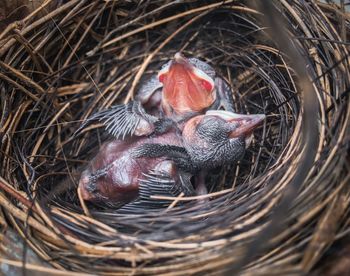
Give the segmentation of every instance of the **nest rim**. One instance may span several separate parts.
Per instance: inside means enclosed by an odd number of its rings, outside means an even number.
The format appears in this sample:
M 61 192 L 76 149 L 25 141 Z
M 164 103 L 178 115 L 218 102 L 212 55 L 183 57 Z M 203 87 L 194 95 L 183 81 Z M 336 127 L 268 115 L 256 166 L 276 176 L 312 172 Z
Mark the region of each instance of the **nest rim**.
M 243 5 L 214 3 L 200 5 L 196 2 L 185 7 L 190 11 L 180 11 L 173 19 L 168 14 L 169 24 L 165 27 L 175 31 L 169 36 L 156 27 L 160 20 L 132 29 L 121 35 L 111 29 L 107 42 L 99 36 L 98 30 L 105 22 L 99 22 L 95 28 L 89 27 L 79 31 L 95 43 L 94 47 L 84 46 L 81 40 L 70 38 L 77 48 L 74 53 L 82 58 L 76 62 L 72 53 L 57 50 L 62 56 L 63 70 L 59 66 L 59 60 L 42 50 L 46 42 L 51 50 L 59 38 L 50 43 L 48 38 L 54 35 L 56 26 L 44 26 L 45 18 L 35 21 L 33 16 L 23 20 L 29 24 L 18 35 L 38 47 L 34 52 L 19 39 L 5 33 L 1 37 L 0 56 L 5 57 L 0 67 L 6 71 L 1 78 L 3 92 L 6 87 L 13 93 L 4 101 L 14 108 L 15 112 L 2 112 L 3 143 L 2 154 L 4 158 L 1 182 L 4 193 L 0 195 L 0 204 L 6 212 L 6 217 L 34 251 L 58 269 L 102 273 L 127 273 L 150 274 L 183 272 L 220 271 L 241 257 L 247 245 L 269 221 L 272 210 L 277 205 L 297 163 L 302 147 L 300 140 L 303 123 L 301 119 L 304 110 L 300 108 L 300 88 L 285 56 L 268 41 L 264 44 L 254 43 L 252 36 L 264 36 L 252 15 L 258 12 Z M 200 47 L 199 56 L 213 63 L 220 61 L 219 70 L 231 84 L 238 80 L 233 87 L 237 110 L 245 113 L 260 109 L 269 115 L 245 161 L 251 167 L 235 166 L 232 187 L 196 199 L 211 197 L 210 202 L 174 206 L 161 216 L 156 212 L 127 216 L 81 206 L 77 194 L 60 198 L 55 195 L 50 198 L 50 205 L 39 200 L 61 181 L 62 175 L 71 176 L 73 172 L 69 167 L 84 164 L 84 160 L 105 137 L 97 127 L 87 130 L 78 142 L 70 137 L 76 125 L 98 109 L 106 108 L 114 103 L 130 100 L 143 74 L 152 73 L 164 61 L 180 49 L 189 56 L 195 56 L 194 47 Z M 340 65 L 332 68 L 339 60 L 337 56 L 347 57 L 348 51 L 344 45 L 330 41 L 342 41 L 324 14 L 316 4 L 295 3 L 295 8 L 286 3 L 280 6 L 289 22 L 300 23 L 300 27 L 290 30 L 303 37 L 309 28 L 315 33 L 325 27 L 329 32 L 323 34 L 329 41 L 297 40 L 312 67 L 309 74 L 313 77 L 320 106 L 319 115 L 319 137 L 318 152 L 309 175 L 295 201 L 287 224 L 292 227 L 281 232 L 275 255 L 267 259 L 272 253 L 268 251 L 243 271 L 248 274 L 262 267 L 264 271 L 294 269 L 293 261 L 298 260 L 309 270 L 321 255 L 310 257 L 309 249 L 321 223 L 337 199 L 346 202 L 346 157 L 339 148 L 347 146 L 346 129 L 349 118 L 349 106 L 340 93 L 349 85 L 345 72 L 348 65 L 345 60 L 340 60 Z M 56 19 L 71 32 L 78 32 L 80 27 L 69 29 L 74 20 L 62 15 L 71 8 L 71 13 L 83 14 L 99 7 L 82 22 L 88 25 L 99 15 L 114 9 L 114 5 L 71 1 L 50 13 L 50 18 Z M 221 37 L 224 46 L 215 41 L 210 43 L 211 49 L 200 43 L 214 40 L 210 36 L 227 30 L 214 19 L 215 12 L 227 12 L 233 26 L 242 26 L 234 40 L 239 45 L 225 45 L 226 37 Z M 346 207 L 337 207 L 337 227 L 333 234 L 337 239 L 349 232 Z M 161 46 L 149 45 L 146 53 L 142 54 L 135 43 L 125 46 L 132 40 L 147 43 L 147 39 L 158 35 Z M 195 29 L 203 30 L 201 23 L 208 19 L 220 26 L 212 32 L 196 34 Z M 295 258 L 284 267 L 276 265 L 288 250 L 293 250 Z M 300 21 L 300 15 L 314 24 L 307 28 Z M 55 169 L 56 178 L 44 173 L 48 168 Z M 42 77 L 36 71 L 29 72 L 32 67 L 42 68 Z M 136 227 L 134 233 L 124 232 L 124 227 Z M 48 34 L 41 44 L 37 37 L 45 32 Z M 336 75 L 344 75 L 343 82 L 335 83 Z M 263 150 L 272 152 L 270 157 L 264 157 Z M 53 60 L 54 71 L 45 59 Z M 270 98 L 274 104 L 271 108 L 266 103 Z M 33 64 L 27 63 L 34 53 Z M 184 42 L 190 33 L 192 41 Z M 277 137 L 270 141 L 268 133 Z M 59 110 L 52 114 L 47 111 L 51 109 Z M 305 221 L 292 224 L 302 217 Z M 112 52 L 117 57 L 109 61 Z M 98 69 L 108 75 L 97 74 Z M 307 8 L 310 18 L 302 8 Z M 42 120 L 34 122 L 34 116 Z M 128 52 L 133 46 L 135 53 Z M 251 165 L 258 159 L 260 164 Z M 88 135 L 95 139 L 89 142 Z M 230 55 L 223 56 L 230 49 Z M 305 214 L 312 209 L 312 215 Z M 132 67 L 126 72 L 125 66 Z M 118 69 L 112 70 L 117 63 Z

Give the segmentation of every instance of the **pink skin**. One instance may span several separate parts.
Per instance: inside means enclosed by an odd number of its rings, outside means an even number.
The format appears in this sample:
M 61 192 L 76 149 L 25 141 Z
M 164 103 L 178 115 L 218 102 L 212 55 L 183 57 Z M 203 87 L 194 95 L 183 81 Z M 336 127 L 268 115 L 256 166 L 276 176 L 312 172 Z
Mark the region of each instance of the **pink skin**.
M 165 158 L 139 158 L 135 156 L 133 151 L 141 145 L 148 143 L 155 143 L 176 145 L 180 145 L 181 140 L 173 131 L 154 138 L 134 138 L 127 141 L 115 140 L 103 144 L 99 152 L 90 163 L 88 167 L 82 174 L 79 183 L 79 187 L 84 200 L 93 201 L 98 201 L 105 200 L 115 202 L 129 202 L 138 196 L 139 180 L 144 178 L 143 173 L 149 173 L 150 170 L 154 169 L 159 171 L 163 171 L 176 178 L 177 173 L 176 166 L 170 161 L 165 160 Z M 96 174 L 96 171 L 106 167 L 106 173 L 96 179 L 95 184 L 91 185 L 91 181 L 90 176 Z M 96 190 L 91 189 L 91 186 L 96 186 Z

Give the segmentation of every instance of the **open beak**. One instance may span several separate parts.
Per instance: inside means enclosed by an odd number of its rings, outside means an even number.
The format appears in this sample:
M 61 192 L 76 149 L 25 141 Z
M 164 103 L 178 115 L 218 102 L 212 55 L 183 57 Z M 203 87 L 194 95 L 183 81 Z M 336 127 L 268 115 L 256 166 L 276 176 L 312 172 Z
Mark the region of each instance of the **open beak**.
M 230 131 L 229 137 L 231 138 L 244 137 L 249 138 L 256 127 L 260 125 L 266 117 L 264 114 L 254 114 L 250 115 L 240 114 L 230 112 L 221 110 L 210 110 L 206 112 L 206 115 L 210 115 L 217 116 L 225 120 L 228 124 L 232 125 L 232 131 Z
M 197 68 L 189 62 L 189 60 L 179 53 L 176 53 L 173 60 L 170 65 L 162 69 L 158 74 L 159 81 L 163 84 L 163 95 L 165 102 L 171 106 L 176 112 L 186 112 L 201 111 L 211 105 L 215 101 L 214 84 L 214 80 L 201 70 Z

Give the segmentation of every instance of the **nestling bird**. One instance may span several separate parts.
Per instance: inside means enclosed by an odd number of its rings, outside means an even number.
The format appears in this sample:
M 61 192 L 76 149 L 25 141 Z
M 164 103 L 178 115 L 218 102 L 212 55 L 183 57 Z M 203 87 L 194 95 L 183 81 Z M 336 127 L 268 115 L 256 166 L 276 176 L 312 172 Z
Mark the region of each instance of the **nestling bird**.
M 195 58 L 187 59 L 178 52 L 174 58 L 162 67 L 158 74 L 142 85 L 137 95 L 136 100 L 125 105 L 118 105 L 106 110 L 99 112 L 87 121 L 99 120 L 103 122 L 107 131 L 118 139 L 104 144 L 100 151 L 87 168 L 82 174 L 79 184 L 83 199 L 93 201 L 108 201 L 123 204 L 138 198 L 135 202 L 127 204 L 130 208 L 151 206 L 158 207 L 167 202 L 150 200 L 150 195 L 157 194 L 176 196 L 182 192 L 186 195 L 193 195 L 206 190 L 203 177 L 198 177 L 203 171 L 240 160 L 243 156 L 253 129 L 264 120 L 265 115 L 242 115 L 233 113 L 232 93 L 229 87 L 221 78 L 217 77 L 215 72 L 211 66 Z M 191 176 L 197 176 L 192 187 Z M 230 111 L 217 110 L 215 109 L 225 109 Z
M 156 76 L 154 76 L 142 85 L 136 96 L 136 100 L 142 103 L 147 112 L 155 110 L 166 116 L 180 120 L 185 116 L 189 114 L 196 114 L 203 113 L 208 109 L 224 109 L 228 111 L 233 111 L 232 91 L 229 86 L 222 78 L 218 77 L 214 69 L 208 64 L 196 58 L 186 58 L 179 52 L 174 55 L 174 59 L 164 64 Z
M 88 123 L 97 120 L 101 121 L 105 126 L 107 131 L 118 139 L 125 139 L 126 136 L 146 136 L 152 134 L 159 134 L 165 132 L 173 126 L 174 121 L 181 130 L 183 125 L 188 119 L 200 114 L 204 114 L 206 110 L 213 109 L 213 110 L 222 109 L 229 111 L 234 112 L 232 96 L 232 92 L 228 84 L 221 78 L 217 76 L 213 68 L 206 63 L 195 58 L 188 59 L 179 53 L 175 53 L 174 59 L 165 64 L 157 75 L 153 76 L 142 84 L 136 96 L 136 100 L 128 103 L 114 106 L 106 110 L 100 111 L 87 120 L 83 127 Z
M 164 181 L 164 189 L 168 189 L 168 194 L 173 195 L 172 189 L 184 191 L 188 194 L 192 194 L 191 186 L 186 184 L 182 187 L 178 168 L 176 166 L 173 161 L 169 160 L 164 156 L 160 156 L 156 158 L 149 158 L 142 149 L 142 146 L 149 145 L 158 145 L 173 151 L 184 151 L 182 144 L 181 137 L 175 130 L 155 137 L 132 137 L 124 141 L 115 139 L 102 145 L 98 153 L 83 172 L 80 177 L 79 186 L 83 199 L 90 201 L 106 201 L 123 204 L 131 201 L 139 196 L 139 186 L 152 184 L 155 180 L 159 186 L 161 175 L 156 179 L 153 172 L 161 172 L 167 175 L 168 181 Z
M 191 176 L 196 175 L 200 170 L 213 168 L 240 160 L 243 156 L 247 146 L 246 139 L 251 135 L 253 130 L 264 120 L 265 115 L 241 115 L 226 111 L 216 111 L 212 110 L 203 115 L 196 116 L 185 123 L 181 134 L 175 125 L 169 132 L 150 137 L 139 137 L 135 136 L 125 141 L 115 140 L 105 143 L 86 169 L 82 174 L 79 183 L 79 188 L 84 199 L 91 201 L 106 201 L 123 204 L 130 202 L 138 198 L 135 202 L 127 204 L 125 208 L 163 207 L 166 203 L 161 201 L 151 200 L 150 195 L 159 194 L 171 196 L 177 196 L 182 192 L 186 195 L 196 195 L 195 189 L 190 180 Z

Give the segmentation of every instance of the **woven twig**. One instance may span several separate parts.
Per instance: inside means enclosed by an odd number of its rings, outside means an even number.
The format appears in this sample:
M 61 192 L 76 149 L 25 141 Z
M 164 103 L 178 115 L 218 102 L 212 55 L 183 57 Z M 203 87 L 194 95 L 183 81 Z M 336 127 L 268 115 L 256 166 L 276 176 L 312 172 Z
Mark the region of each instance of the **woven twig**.
M 258 11 L 237 1 L 189 1 L 185 3 L 158 1 L 154 3 L 125 1 L 69 1 L 40 19 L 35 12 L 22 21 L 22 25 L 14 24 L 0 35 L 0 92 L 1 98 L 0 131 L 2 142 L 0 156 L 1 189 L 0 204 L 6 220 L 28 243 L 37 254 L 57 269 L 105 275 L 154 275 L 221 274 L 244 257 L 248 245 L 254 243 L 271 220 L 284 192 L 290 187 L 303 155 L 302 132 L 304 128 L 301 85 L 286 54 L 265 31 Z M 209 196 L 168 198 L 172 207 L 160 212 L 151 211 L 131 216 L 118 214 L 113 206 L 82 205 L 76 190 L 79 173 L 107 137 L 100 125 L 92 125 L 76 138 L 73 134 L 82 121 L 97 111 L 131 99 L 143 78 L 154 73 L 179 50 L 187 56 L 195 56 L 209 63 L 231 84 L 236 111 L 243 113 L 266 113 L 266 123 L 255 132 L 253 144 L 239 164 L 213 172 L 206 180 L 211 188 Z M 313 115 L 318 142 L 312 145 L 315 156 L 310 155 L 311 168 L 285 213 L 277 235 L 270 239 L 256 257 L 238 270 L 245 275 L 282 275 L 309 271 L 333 242 L 349 232 L 349 177 L 346 151 L 349 144 L 349 76 L 348 47 L 344 37 L 349 25 L 348 16 L 332 8 L 309 1 L 278 1 L 277 7 L 289 27 L 289 34 L 304 58 L 317 98 L 318 111 Z

